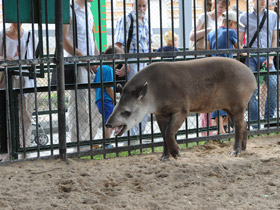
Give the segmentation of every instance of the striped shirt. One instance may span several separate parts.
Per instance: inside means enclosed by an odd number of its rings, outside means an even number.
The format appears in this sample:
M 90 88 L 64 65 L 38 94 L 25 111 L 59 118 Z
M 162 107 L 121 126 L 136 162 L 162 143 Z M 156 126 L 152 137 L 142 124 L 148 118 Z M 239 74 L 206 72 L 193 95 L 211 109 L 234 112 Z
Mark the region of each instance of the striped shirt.
M 136 14 L 134 10 L 133 10 L 129 12 L 129 13 L 126 17 L 126 39 L 128 39 L 129 30 L 131 23 L 131 15 L 133 18 L 133 33 L 130 48 L 129 53 L 137 53 L 137 46 L 139 46 L 139 53 L 148 53 L 149 51 L 149 29 L 148 20 L 145 16 L 143 19 L 143 23 L 139 21 L 138 23 L 139 39 L 139 44 L 137 44 L 137 37 L 136 32 L 137 34 L 136 25 L 136 20 L 139 20 L 136 18 Z M 126 42 L 124 38 L 124 17 L 121 17 L 119 21 L 117 22 L 115 30 L 115 43 L 119 42 L 120 44 L 121 42 L 124 47 Z M 153 38 L 152 29 L 151 32 L 151 44 L 152 42 Z

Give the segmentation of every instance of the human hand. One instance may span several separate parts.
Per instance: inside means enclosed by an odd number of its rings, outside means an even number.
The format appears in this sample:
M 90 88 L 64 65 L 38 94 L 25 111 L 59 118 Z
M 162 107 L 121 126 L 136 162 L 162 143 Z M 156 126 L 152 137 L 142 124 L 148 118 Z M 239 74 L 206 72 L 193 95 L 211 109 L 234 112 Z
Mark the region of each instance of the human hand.
M 89 66 L 91 67 L 91 73 L 96 73 L 99 66 L 98 65 Z
M 247 53 L 241 53 L 238 55 L 242 56 L 247 57 Z
M 95 66 L 90 66 L 89 69 L 87 65 L 85 68 L 89 73 L 94 74 L 98 71 L 97 70 L 98 66 L 94 65 Z
M 118 69 L 117 68 L 115 72 L 116 74 L 117 75 L 120 77 L 121 77 L 125 76 L 126 72 L 125 71 L 125 65 L 123 65 L 122 68 Z
M 273 65 L 273 57 L 269 57 L 269 59 L 264 61 L 262 64 L 263 67 L 263 65 L 267 68 L 271 68 Z
M 209 32 L 215 29 L 216 28 L 208 27 L 207 30 L 207 32 Z

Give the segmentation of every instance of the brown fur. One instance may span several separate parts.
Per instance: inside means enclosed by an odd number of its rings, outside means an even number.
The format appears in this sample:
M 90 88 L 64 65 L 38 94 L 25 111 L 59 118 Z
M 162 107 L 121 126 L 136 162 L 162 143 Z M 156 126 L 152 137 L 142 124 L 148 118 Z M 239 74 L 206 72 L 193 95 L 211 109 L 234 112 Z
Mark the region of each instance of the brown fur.
M 136 99 L 132 93 L 139 92 L 145 83 L 148 82 L 147 92 L 141 100 L 143 107 L 152 104 L 150 112 L 155 114 L 159 126 L 164 139 L 164 152 L 161 160 L 167 159 L 170 153 L 173 157 L 177 157 L 179 153 L 179 148 L 175 140 L 175 135 L 177 131 L 181 126 L 183 122 L 190 112 L 207 113 L 216 110 L 223 109 L 228 113 L 235 125 L 235 143 L 231 155 L 238 155 L 241 151 L 246 149 L 247 130 L 244 121 L 244 114 L 248 103 L 256 88 L 256 81 L 254 76 L 250 69 L 245 65 L 233 59 L 216 57 L 217 58 L 207 58 L 188 61 L 176 62 L 163 62 L 151 64 L 134 76 L 125 86 L 119 104 L 114 111 L 108 122 L 114 124 L 114 116 L 122 107 Z

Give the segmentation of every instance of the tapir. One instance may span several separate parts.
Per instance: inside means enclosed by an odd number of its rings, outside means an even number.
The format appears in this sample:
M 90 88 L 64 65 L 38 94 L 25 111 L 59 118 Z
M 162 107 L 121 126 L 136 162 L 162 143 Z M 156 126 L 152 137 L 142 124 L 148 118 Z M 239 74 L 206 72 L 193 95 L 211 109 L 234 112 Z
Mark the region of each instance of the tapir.
M 107 127 L 115 129 L 115 135 L 120 136 L 137 124 L 149 113 L 153 113 L 156 117 L 157 122 L 164 140 L 164 151 L 161 160 L 168 160 L 171 154 L 176 159 L 179 155 L 179 148 L 175 138 L 176 133 L 190 112 L 201 113 L 208 113 L 217 110 L 223 109 L 230 117 L 235 127 L 235 140 L 233 149 L 230 155 L 235 156 L 239 155 L 242 150 L 246 150 L 247 136 L 247 127 L 244 121 L 244 114 L 247 106 L 257 86 L 255 77 L 250 69 L 242 63 L 233 59 L 221 57 L 207 57 L 209 58 L 196 59 L 188 61 L 170 62 L 162 62 L 154 63 L 149 65 L 139 72 L 127 82 L 123 89 L 121 97 L 112 114 L 106 122 Z

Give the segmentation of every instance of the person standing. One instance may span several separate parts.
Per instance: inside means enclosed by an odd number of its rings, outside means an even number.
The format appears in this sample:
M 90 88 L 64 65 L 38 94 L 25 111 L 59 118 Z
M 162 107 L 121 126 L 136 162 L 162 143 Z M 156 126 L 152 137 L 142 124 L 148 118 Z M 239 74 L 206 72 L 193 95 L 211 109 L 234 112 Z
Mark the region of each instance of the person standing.
M 97 55 L 99 54 L 92 29 L 94 25 L 94 21 L 93 16 L 90 10 L 90 2 L 93 2 L 93 0 L 88 0 L 86 5 L 85 0 L 75 0 L 73 6 L 75 18 L 72 13 L 72 7 L 70 7 L 70 24 L 64 24 L 63 29 L 65 57 L 69 57 L 74 56 L 73 34 L 73 30 L 77 29 L 76 33 L 77 39 L 76 56 L 82 56 Z M 97 108 L 94 103 L 95 95 L 95 91 L 90 91 L 92 102 L 89 101 L 89 94 L 88 89 L 77 89 L 77 104 L 75 102 L 75 90 L 69 90 L 70 95 L 68 111 L 68 118 L 70 134 L 70 140 L 73 142 L 77 141 L 78 138 L 77 133 L 77 129 L 79 130 L 79 139 L 83 141 L 84 140 L 90 140 L 90 129 L 92 129 L 92 138 L 94 138 L 97 132 L 99 125 L 100 119 Z M 94 78 L 96 70 L 96 66 L 92 66 L 88 69 L 87 67 L 79 66 L 77 74 L 77 84 L 87 84 L 92 82 Z M 73 23 L 74 18 L 77 20 L 76 27 Z M 79 128 L 77 128 L 76 121 L 78 119 Z M 90 128 L 90 119 L 92 123 L 92 128 Z M 89 113 L 91 112 L 92 119 L 88 118 L 90 117 Z M 88 17 L 86 17 L 86 7 L 87 11 Z M 89 108 L 90 103 L 91 103 L 91 111 Z M 88 28 L 86 22 L 88 20 Z M 76 112 L 76 105 L 78 110 Z M 88 42 L 88 48 L 86 47 Z
M 114 91 L 113 87 L 105 87 L 107 88 L 103 88 L 103 92 L 101 88 L 97 88 L 96 91 L 96 96 L 95 103 L 98 108 L 99 112 L 102 115 L 104 112 L 104 122 L 108 122 L 107 121 L 109 117 L 112 113 L 114 108 Z M 98 67 L 93 83 L 97 83 L 101 84 L 101 80 L 103 83 L 108 82 L 113 82 L 114 79 L 113 74 L 113 67 L 109 65 L 102 65 L 102 71 L 100 67 Z M 114 48 L 114 52 L 112 46 L 107 47 L 107 48 L 104 53 L 105 54 L 122 54 L 123 50 L 115 45 Z M 104 131 L 105 129 L 105 139 L 110 138 L 112 133 L 112 129 L 105 126 Z M 103 108 L 102 105 L 102 93 L 103 95 Z M 108 60 L 106 61 L 110 61 L 112 60 Z
M 205 44 L 205 26 L 206 24 L 206 29 L 208 34 L 211 30 L 215 29 L 216 22 L 217 20 L 217 26 L 219 27 L 222 23 L 222 14 L 226 11 L 227 1 L 228 0 L 219 0 L 215 1 L 216 0 L 212 1 L 212 11 L 208 12 L 207 10 L 206 14 L 203 12 L 200 16 L 196 26 L 196 30 L 193 29 L 190 34 L 190 41 L 195 42 L 195 37 L 196 39 L 196 42 L 203 39 L 204 43 L 203 42 L 204 45 L 205 46 L 198 50 L 204 50 L 208 47 Z M 217 5 L 217 16 L 216 18 L 215 2 Z M 230 0 L 228 2 L 228 7 L 230 4 Z
M 273 11 L 266 9 L 266 0 L 253 0 L 253 10 L 248 13 L 244 13 L 240 18 L 240 22 L 245 26 L 240 28 L 239 33 L 239 41 L 242 42 L 244 34 L 250 30 L 249 36 L 247 40 L 247 44 L 250 43 L 258 28 L 265 14 L 267 16 L 264 23 L 262 28 L 259 33 L 259 44 L 257 38 L 251 46 L 251 48 L 277 48 L 277 14 Z M 264 76 L 264 81 L 269 88 L 269 93 L 266 99 L 264 119 L 271 118 L 274 116 L 275 110 L 277 103 L 277 75 L 270 74 L 269 77 Z M 270 71 L 275 71 L 273 60 L 274 56 L 269 56 L 269 60 L 267 57 L 254 57 L 246 58 L 245 62 L 250 68 L 254 73 L 258 72 L 258 68 L 261 66 L 265 66 Z M 258 89 L 257 89 L 251 99 L 249 103 L 250 117 L 250 121 L 258 121 L 258 116 L 259 110 L 257 97 Z M 249 19 L 249 23 L 247 23 L 247 15 Z M 257 129 L 257 125 L 252 127 Z M 270 21 L 268 26 L 267 21 Z M 259 5 L 259 8 L 256 6 Z
M 116 25 L 115 44 L 119 47 L 123 49 L 128 42 L 125 38 L 125 36 L 127 40 L 129 37 L 129 30 L 132 23 L 133 27 L 131 41 L 128 53 L 137 53 L 137 48 L 139 48 L 139 53 L 149 53 L 149 45 L 153 42 L 152 35 L 153 37 L 152 31 L 149 31 L 149 24 L 146 15 L 148 4 L 147 0 L 137 0 L 139 1 L 134 0 L 133 8 L 126 17 L 126 22 L 124 22 L 124 17 L 120 18 Z M 129 64 L 129 68 L 127 70 L 127 79 L 129 80 L 139 71 L 144 68 L 148 64 L 144 63 L 139 63 L 139 70 L 137 63 Z M 123 64 L 122 68 L 117 70 L 116 73 L 120 78 L 126 75 L 125 66 Z M 138 125 L 130 130 L 130 135 L 139 135 L 139 127 Z M 149 116 L 145 116 L 144 120 L 143 118 L 141 129 L 144 131 L 148 117 Z M 136 9 L 138 9 L 138 17 L 136 17 Z M 138 32 L 139 39 L 137 43 L 137 30 Z M 126 24 L 126 31 L 124 31 L 124 24 Z M 151 34 L 151 41 L 149 38 L 149 34 Z M 138 29 L 137 26 L 137 21 L 138 23 Z M 123 34 L 126 33 L 126 36 Z
M 190 38 L 191 44 L 196 42 L 195 41 L 195 37 L 196 39 L 197 45 L 197 50 L 205 50 L 207 46 L 205 44 L 205 39 L 208 37 L 205 37 L 205 26 L 206 24 L 206 29 L 208 34 L 211 30 L 215 29 L 216 22 L 217 20 L 217 26 L 219 27 L 222 23 L 222 14 L 226 11 L 227 1 L 228 0 L 212 0 L 212 11 L 207 10 L 206 15 L 203 12 L 200 16 L 198 22 L 196 26 L 196 30 L 193 29 L 190 34 Z M 211 114 L 209 113 L 202 113 L 200 114 L 201 118 L 201 127 L 205 127 L 209 126 L 209 127 L 213 125 L 213 123 L 211 119 Z M 204 136 L 207 134 L 203 132 L 201 135 Z M 217 4 L 217 11 L 215 9 L 215 4 Z M 228 5 L 230 5 L 230 1 L 228 1 Z M 211 131 L 209 134 L 212 135 Z M 195 36 L 195 31 L 196 33 L 196 38 Z M 217 17 L 216 18 L 216 14 L 217 12 Z M 197 43 L 200 42 L 200 44 Z
M 208 49 L 214 50 L 219 49 L 225 49 L 242 48 L 240 44 L 239 44 L 237 40 L 237 36 L 238 36 L 236 31 L 237 27 L 237 20 L 238 16 L 236 12 L 232 11 L 228 11 L 228 15 L 226 12 L 222 15 L 223 20 L 222 24 L 217 30 L 213 30 L 209 33 L 207 37 Z M 219 128 L 220 135 L 221 134 L 223 134 L 227 132 L 230 132 L 230 128 L 227 129 L 228 125 L 228 117 L 227 113 L 223 110 L 217 110 L 211 113 L 211 119 L 214 119 Z M 214 54 L 211 56 L 217 56 L 233 58 L 233 54 L 220 54 L 216 55 Z M 217 35 L 217 41 L 216 38 L 216 33 Z
M 24 30 L 24 29 L 20 23 L 18 32 L 18 23 L 12 23 L 6 32 L 6 59 L 9 60 L 28 59 L 33 59 L 34 52 L 33 51 L 33 41 L 32 43 L 33 36 L 32 32 Z M 32 118 L 32 114 L 34 110 L 35 106 L 34 101 L 35 103 L 34 93 L 25 93 L 22 95 L 18 95 L 19 124 L 19 131 L 20 147 L 23 147 L 25 141 L 25 147 L 30 147 L 31 145 Z M 12 88 L 34 88 L 34 80 L 27 76 L 22 77 L 18 75 L 12 75 Z M 0 34 L 0 59 L 4 61 L 4 54 L 3 37 L 4 35 L 2 31 Z M 0 83 L 0 89 L 5 89 L 5 78 L 4 74 L 1 74 Z M 35 47 L 38 44 L 36 36 L 35 37 Z M 20 45 L 19 47 L 18 34 L 20 37 Z M 26 72 L 26 70 L 22 70 L 22 72 Z

